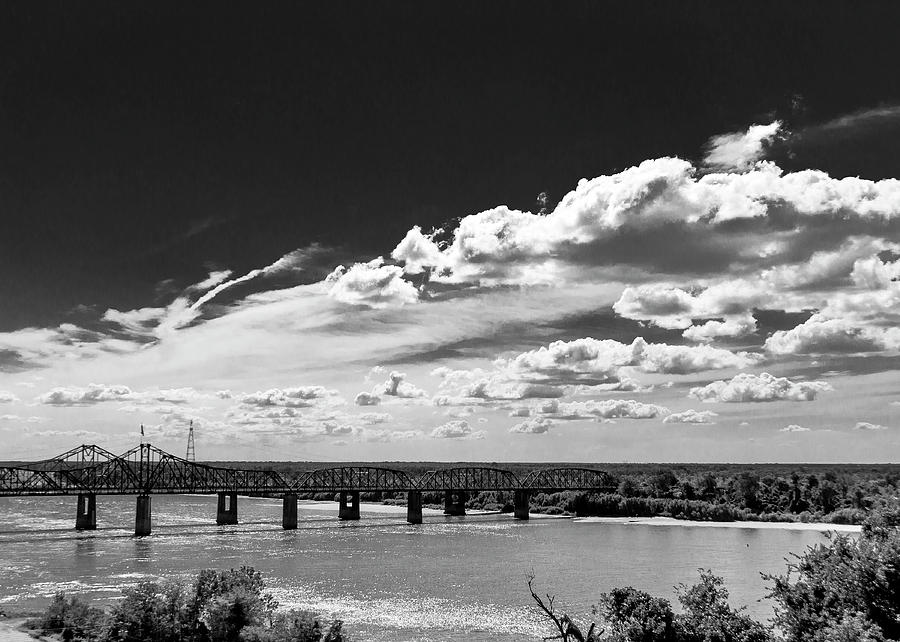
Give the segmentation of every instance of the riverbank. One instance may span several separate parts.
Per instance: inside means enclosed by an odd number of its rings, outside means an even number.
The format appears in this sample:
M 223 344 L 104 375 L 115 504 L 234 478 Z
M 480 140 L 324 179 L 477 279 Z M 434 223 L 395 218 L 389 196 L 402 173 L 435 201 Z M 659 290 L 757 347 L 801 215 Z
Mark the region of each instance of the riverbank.
M 0 642 L 33 642 L 48 639 L 43 637 L 30 634 L 19 628 L 26 622 L 26 618 L 0 618 Z
M 683 520 L 666 517 L 631 518 L 625 517 L 575 517 L 572 522 L 581 523 L 620 524 L 659 527 L 723 528 L 805 531 L 824 532 L 859 533 L 863 527 L 854 525 L 814 522 L 774 522 L 752 521 L 738 521 L 720 522 Z

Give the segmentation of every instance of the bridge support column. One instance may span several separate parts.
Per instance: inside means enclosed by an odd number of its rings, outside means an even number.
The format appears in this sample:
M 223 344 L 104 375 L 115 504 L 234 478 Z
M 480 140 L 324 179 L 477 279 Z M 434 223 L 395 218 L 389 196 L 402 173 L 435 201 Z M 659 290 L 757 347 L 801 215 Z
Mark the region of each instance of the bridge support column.
M 465 510 L 465 506 L 467 499 L 467 494 L 463 491 L 457 491 L 449 490 L 445 492 L 445 503 L 444 514 L 452 516 L 463 516 L 466 514 Z
M 514 490 L 514 518 L 521 520 L 529 520 L 529 491 L 525 490 Z
M 292 493 L 284 494 L 283 501 L 283 516 L 282 521 L 283 529 L 288 530 L 296 529 L 298 524 L 298 507 L 297 503 L 298 499 L 297 495 Z
M 148 495 L 141 495 L 137 497 L 135 527 L 135 536 L 141 536 L 150 535 L 151 531 L 151 497 Z
M 411 524 L 421 524 L 423 520 L 422 509 L 422 491 L 407 491 L 407 522 Z
M 78 530 L 96 530 L 96 495 L 92 493 L 78 494 L 76 522 L 75 528 Z
M 229 492 L 218 492 L 218 499 L 216 524 L 220 525 L 233 525 L 238 523 L 237 502 L 237 493 Z
M 340 496 L 339 519 L 344 520 L 360 520 L 360 510 L 359 506 L 360 500 L 360 495 L 359 491 L 341 491 Z

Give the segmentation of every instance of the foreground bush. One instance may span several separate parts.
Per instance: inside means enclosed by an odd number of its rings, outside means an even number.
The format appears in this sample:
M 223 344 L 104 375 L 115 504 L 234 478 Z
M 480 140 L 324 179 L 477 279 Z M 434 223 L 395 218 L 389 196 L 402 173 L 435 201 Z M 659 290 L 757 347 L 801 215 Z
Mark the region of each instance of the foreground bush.
M 123 591 L 123 598 L 107 612 L 87 605 L 77 598 L 68 598 L 61 593 L 57 594 L 43 616 L 30 622 L 29 626 L 44 633 L 61 635 L 65 639 L 89 639 L 104 642 L 234 642 L 243 641 L 266 642 L 348 642 L 348 638 L 342 633 L 342 621 L 326 622 L 314 614 L 301 611 L 278 612 L 278 604 L 265 588 L 261 574 L 249 566 L 227 571 L 203 570 L 190 585 L 173 581 L 140 583 Z
M 528 582 L 533 598 L 558 632 L 553 638 L 567 642 L 762 642 L 781 640 L 788 642 L 873 642 L 900 641 L 900 510 L 879 511 L 867 520 L 859 538 L 842 535 L 833 535 L 828 543 L 812 547 L 790 564 L 785 575 L 765 576 L 772 583 L 770 597 L 775 601 L 775 617 L 771 627 L 756 622 L 740 610 L 731 608 L 722 579 L 703 569 L 697 585 L 676 587 L 676 594 L 682 610 L 676 614 L 667 600 L 630 587 L 618 588 L 602 595 L 592 612 L 601 622 L 586 629 L 587 633 L 565 614 L 554 612 L 552 596 L 540 598 L 532 588 L 533 576 Z

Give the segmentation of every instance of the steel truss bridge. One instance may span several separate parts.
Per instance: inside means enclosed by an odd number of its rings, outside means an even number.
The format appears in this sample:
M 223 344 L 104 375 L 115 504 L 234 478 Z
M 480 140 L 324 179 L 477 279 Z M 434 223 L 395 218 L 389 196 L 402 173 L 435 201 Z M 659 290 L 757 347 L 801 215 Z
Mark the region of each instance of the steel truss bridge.
M 76 529 L 96 529 L 96 499 L 98 495 L 137 495 L 135 535 L 149 535 L 151 528 L 151 496 L 155 494 L 218 494 L 217 524 L 237 524 L 237 495 L 283 496 L 282 526 L 286 529 L 297 528 L 297 499 L 302 494 L 331 493 L 340 495 L 339 518 L 359 519 L 359 497 L 361 492 L 404 492 L 407 496 L 407 522 L 422 523 L 422 493 L 444 493 L 446 515 L 465 515 L 465 501 L 470 493 L 485 491 L 511 492 L 514 496 L 514 517 L 528 520 L 530 494 L 539 492 L 576 491 L 608 492 L 614 488 L 611 476 L 603 471 L 571 467 L 534 470 L 521 478 L 510 471 L 489 467 L 457 467 L 430 471 L 418 477 L 390 468 L 362 466 L 342 466 L 285 474 L 269 470 L 218 467 L 182 459 L 149 444 L 142 444 L 119 456 L 95 445 L 83 445 L 52 458 L 11 467 L 0 467 L 0 496 L 78 495 Z

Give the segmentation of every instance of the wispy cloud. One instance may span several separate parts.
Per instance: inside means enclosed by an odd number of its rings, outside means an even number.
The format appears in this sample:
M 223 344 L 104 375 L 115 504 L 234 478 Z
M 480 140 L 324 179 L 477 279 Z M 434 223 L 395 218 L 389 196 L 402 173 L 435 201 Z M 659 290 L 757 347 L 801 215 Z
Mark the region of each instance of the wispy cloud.
M 750 168 L 754 163 L 763 158 L 767 147 L 782 131 L 782 123 L 778 120 L 766 125 L 754 125 L 744 132 L 735 132 L 714 136 L 707 142 L 703 162 L 704 166 L 719 171 L 742 171 Z

